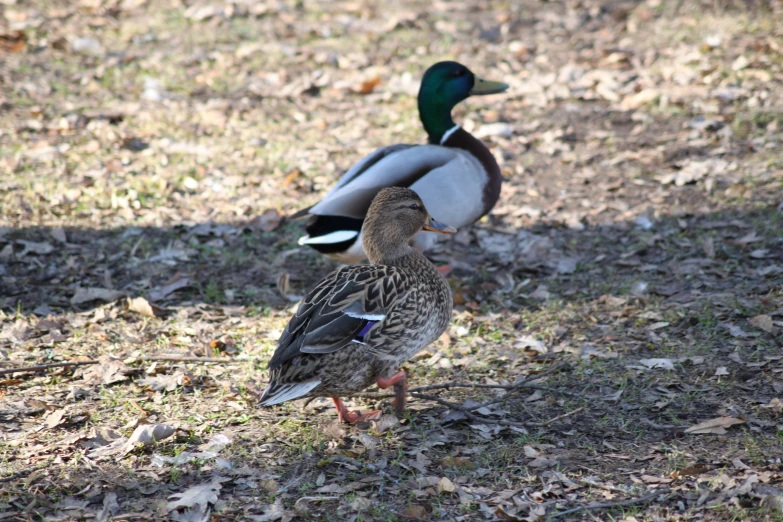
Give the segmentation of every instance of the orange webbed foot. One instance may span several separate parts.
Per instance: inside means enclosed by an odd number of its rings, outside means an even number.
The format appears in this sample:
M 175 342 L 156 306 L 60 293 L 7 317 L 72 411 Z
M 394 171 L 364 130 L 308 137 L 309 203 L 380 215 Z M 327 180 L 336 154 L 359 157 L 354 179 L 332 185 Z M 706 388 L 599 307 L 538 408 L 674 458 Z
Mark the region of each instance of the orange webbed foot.
M 380 410 L 375 410 L 363 413 L 359 411 L 349 411 L 342 401 L 339 398 L 333 397 L 333 401 L 337 410 L 340 421 L 347 423 L 365 422 L 379 419 L 382 413 Z

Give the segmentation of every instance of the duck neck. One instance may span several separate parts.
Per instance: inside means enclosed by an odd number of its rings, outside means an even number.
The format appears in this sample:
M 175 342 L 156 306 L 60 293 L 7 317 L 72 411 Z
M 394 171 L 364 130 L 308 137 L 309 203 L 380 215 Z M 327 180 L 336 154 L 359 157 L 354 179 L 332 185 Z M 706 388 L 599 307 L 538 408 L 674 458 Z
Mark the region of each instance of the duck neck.
M 420 119 L 428 135 L 428 142 L 432 144 L 442 144 L 444 137 L 448 137 L 449 132 L 457 126 L 450 115 L 454 105 L 428 99 L 425 100 L 423 96 L 419 96 L 418 101 L 418 106 Z
M 371 264 L 386 265 L 396 265 L 416 251 L 405 240 L 401 241 L 394 241 L 394 238 L 384 238 L 381 235 L 382 240 L 375 240 L 376 235 L 364 233 L 363 236 L 363 247 Z

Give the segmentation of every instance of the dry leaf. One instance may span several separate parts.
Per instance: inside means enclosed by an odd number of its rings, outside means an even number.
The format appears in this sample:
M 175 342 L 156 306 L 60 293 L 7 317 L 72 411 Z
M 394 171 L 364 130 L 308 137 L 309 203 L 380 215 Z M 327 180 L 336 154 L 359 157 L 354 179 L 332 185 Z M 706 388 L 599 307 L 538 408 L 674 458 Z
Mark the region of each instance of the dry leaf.
M 133 451 L 139 445 L 145 446 L 152 445 L 171 436 L 176 430 L 173 426 L 158 424 L 152 425 L 142 425 L 137 427 L 125 444 L 123 448 L 123 455 Z
M 415 459 L 410 459 L 407 464 L 423 473 L 427 473 L 427 467 L 432 463 L 430 459 L 420 451 L 415 455 Z
M 760 505 L 767 508 L 778 513 L 783 513 L 783 491 L 777 490 L 780 493 L 776 494 L 771 494 L 764 497 Z
M 214 476 L 212 482 L 191 487 L 181 493 L 176 493 L 169 496 L 169 501 L 167 504 L 167 510 L 170 516 L 176 520 L 202 520 L 206 521 L 209 520 L 210 505 L 217 503 L 219 493 L 222 487 L 221 483 L 231 479 L 218 476 Z M 185 511 L 177 512 L 182 509 Z
M 775 412 L 779 414 L 783 412 L 783 401 L 778 398 L 772 398 L 768 404 L 761 406 L 764 408 L 768 408 Z
M 571 274 L 576 271 L 579 259 L 575 258 L 569 258 L 560 258 L 557 263 L 556 269 L 557 273 L 562 274 Z
M 743 420 L 731 417 L 720 417 L 705 421 L 686 429 L 685 432 L 695 434 L 725 434 L 727 428 L 737 424 L 742 424 L 746 422 Z
M 360 432 L 357 438 L 367 449 L 374 449 L 378 447 L 380 443 L 379 439 L 375 437 L 364 432 Z
M 654 102 L 656 100 L 660 97 L 660 92 L 655 89 L 644 89 L 641 91 L 624 97 L 619 107 L 625 110 L 634 110 L 646 104 Z
M 372 78 L 367 80 L 366 80 L 361 83 L 359 87 L 356 91 L 359 94 L 368 94 L 372 93 L 375 89 L 381 82 L 380 76 L 376 76 Z
M 696 465 L 689 466 L 681 470 L 674 471 L 669 476 L 674 479 L 689 476 L 699 475 L 708 472 L 711 468 L 704 464 L 694 464 Z
M 88 436 L 90 438 L 79 443 L 82 448 L 89 449 L 93 449 L 109 445 L 122 438 L 120 434 L 108 428 L 92 428 Z
M 185 375 L 183 372 L 179 371 L 171 375 L 159 375 L 152 377 L 148 377 L 136 380 L 135 383 L 141 386 L 148 387 L 155 391 L 174 391 L 181 384 Z
M 451 343 L 451 337 L 448 332 L 445 332 L 438 338 L 437 343 L 442 350 L 446 350 L 450 347 Z
M 0 52 L 16 53 L 24 51 L 26 44 L 26 35 L 24 31 L 17 30 L 6 33 L 0 34 Z
M 322 432 L 328 436 L 335 440 L 340 440 L 347 434 L 342 424 L 339 420 L 335 420 L 330 422 L 326 423 L 322 426 Z
M 456 487 L 450 479 L 446 477 L 442 477 L 437 484 L 437 488 L 439 493 L 451 493 L 455 491 Z
M 89 287 L 87 288 L 78 288 L 71 300 L 71 304 L 76 305 L 96 300 L 107 302 L 112 302 L 126 295 L 124 292 L 110 289 L 94 287 Z
M 430 516 L 425 507 L 420 505 L 409 505 L 401 515 L 402 518 L 408 520 L 421 520 L 419 521 L 429 520 Z
M 557 461 L 553 459 L 549 459 L 543 456 L 539 456 L 527 464 L 528 467 L 544 469 L 555 466 L 557 463 Z
M 350 508 L 355 511 L 367 511 L 375 507 L 375 501 L 364 497 L 358 497 L 349 504 Z
M 373 422 L 373 428 L 376 435 L 381 435 L 392 428 L 399 425 L 399 420 L 395 415 L 384 414 L 377 421 Z
M 532 356 L 535 355 L 547 353 L 548 349 L 544 342 L 538 340 L 531 336 L 525 335 L 519 338 L 513 345 L 513 348 L 524 350 Z
M 50 234 L 55 240 L 61 243 L 67 243 L 67 238 L 66 233 L 62 227 L 55 227 L 51 229 Z
M 754 317 L 749 320 L 750 325 L 756 328 L 758 328 L 770 333 L 774 334 L 776 330 L 771 317 L 765 314 L 761 314 Z
M 190 286 L 190 278 L 178 273 L 174 276 L 176 279 L 172 278 L 173 280 L 169 282 L 162 287 L 150 291 L 149 298 L 152 301 L 160 301 L 176 291 L 186 287 Z
M 35 242 L 23 240 L 19 240 L 15 243 L 22 245 L 24 248 L 22 252 L 18 254 L 18 257 L 22 257 L 28 254 L 33 253 L 39 255 L 46 255 L 51 253 L 54 251 L 54 247 L 50 243 L 46 242 Z
M 46 416 L 44 422 L 47 428 L 53 428 L 63 423 L 65 419 L 66 409 L 59 409 L 54 411 L 53 411 Z
M 169 312 L 165 309 L 149 303 L 144 297 L 137 297 L 135 298 L 128 298 L 127 305 L 128 310 L 135 312 L 147 317 L 162 317 L 164 316 Z
M 114 514 L 116 513 L 119 508 L 119 505 L 117 501 L 117 494 L 113 492 L 109 492 L 104 497 L 103 506 L 101 511 L 97 513 L 96 518 L 96 522 L 104 522 L 111 519 Z
M 282 183 L 283 186 L 289 186 L 297 179 L 302 175 L 302 171 L 299 169 L 294 169 L 286 175 Z M 277 213 L 276 209 L 269 209 L 265 210 L 261 217 L 262 217 L 270 210 L 275 210 Z
M 98 360 L 98 364 L 90 366 L 83 370 L 81 374 L 87 385 L 95 385 L 100 384 L 107 385 L 127 380 L 131 374 L 139 372 L 131 368 L 122 361 L 109 356 L 101 356 Z
M 673 370 L 674 366 L 672 360 L 667 358 L 654 358 L 650 359 L 642 359 L 638 362 L 645 368 L 650 369 L 656 369 Z
M 254 218 L 250 223 L 251 226 L 264 232 L 271 232 L 277 229 L 280 225 L 282 221 L 282 217 L 276 208 L 270 208 L 263 211 L 262 214 Z
M 515 514 L 507 512 L 502 506 L 498 506 L 494 512 L 495 516 L 502 520 L 514 522 L 523 522 L 527 520 L 526 518 L 521 518 Z
M 732 464 L 736 469 L 747 470 L 751 468 L 743 462 L 740 458 L 735 458 L 733 459 L 732 460 Z
M 280 498 L 277 498 L 272 505 L 267 506 L 263 515 L 251 515 L 246 518 L 254 522 L 273 522 L 281 519 L 290 520 L 293 513 L 287 512 L 284 507 Z

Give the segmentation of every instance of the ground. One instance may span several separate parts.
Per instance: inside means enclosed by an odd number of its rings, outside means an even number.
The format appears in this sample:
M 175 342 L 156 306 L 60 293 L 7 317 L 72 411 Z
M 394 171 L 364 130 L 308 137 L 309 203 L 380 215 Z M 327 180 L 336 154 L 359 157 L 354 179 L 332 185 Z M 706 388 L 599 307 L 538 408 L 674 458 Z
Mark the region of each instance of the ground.
M 542 520 L 563 513 L 558 520 L 783 520 L 783 156 L 780 145 L 783 116 L 783 6 L 778 2 L 645 0 L 359 2 L 82 0 L 78 1 L 4 0 L 0 5 L 0 374 L 0 520 L 200 520 Z M 506 94 L 466 100 L 454 118 L 488 144 L 504 171 L 503 193 L 494 213 L 429 253 L 436 263 L 451 263 L 455 310 L 449 333 L 407 365 L 414 388 L 453 382 L 486 386 L 425 389 L 411 399 L 405 419 L 394 420 L 388 398 L 353 398 L 348 405 L 366 410 L 379 402 L 387 415 L 378 423 L 342 427 L 326 399 L 257 410 L 256 397 L 266 384 L 265 364 L 298 298 L 336 264 L 295 243 L 304 224 L 286 217 L 317 200 L 351 164 L 380 145 L 425 140 L 416 113 L 417 82 L 428 64 L 455 58 L 482 76 L 510 84 Z M 12 373 L 7 369 L 80 361 L 86 364 Z M 476 404 L 496 398 L 517 381 L 509 397 L 481 408 Z

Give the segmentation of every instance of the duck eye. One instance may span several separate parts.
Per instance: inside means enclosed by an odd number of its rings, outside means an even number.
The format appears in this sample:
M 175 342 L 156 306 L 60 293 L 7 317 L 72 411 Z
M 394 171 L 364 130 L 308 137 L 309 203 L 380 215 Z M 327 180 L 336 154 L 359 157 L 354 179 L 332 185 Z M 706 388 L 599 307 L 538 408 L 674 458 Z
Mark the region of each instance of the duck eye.
M 408 209 L 409 208 L 413 210 L 419 210 L 422 208 L 419 205 L 414 203 L 414 204 L 409 205 Z
M 451 74 L 455 77 L 459 77 L 464 75 L 465 73 L 466 72 L 462 69 L 457 69 Z

